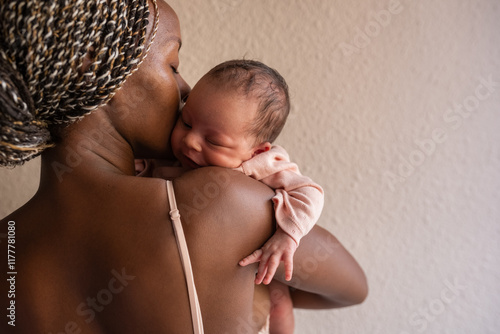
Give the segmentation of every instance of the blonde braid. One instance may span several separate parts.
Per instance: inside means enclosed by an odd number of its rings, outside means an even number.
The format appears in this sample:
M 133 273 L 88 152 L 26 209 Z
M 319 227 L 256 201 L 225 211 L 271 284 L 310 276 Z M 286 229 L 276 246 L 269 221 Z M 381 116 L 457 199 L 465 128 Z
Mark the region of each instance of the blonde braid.
M 40 154 L 45 148 L 54 145 L 50 129 L 73 123 L 109 100 L 144 59 L 156 34 L 159 17 L 156 1 L 154 1 L 155 21 L 149 44 L 145 46 L 149 11 L 147 0 L 57 0 L 49 2 L 38 0 L 0 0 L 0 166 L 18 165 Z M 84 67 L 86 59 L 91 63 Z

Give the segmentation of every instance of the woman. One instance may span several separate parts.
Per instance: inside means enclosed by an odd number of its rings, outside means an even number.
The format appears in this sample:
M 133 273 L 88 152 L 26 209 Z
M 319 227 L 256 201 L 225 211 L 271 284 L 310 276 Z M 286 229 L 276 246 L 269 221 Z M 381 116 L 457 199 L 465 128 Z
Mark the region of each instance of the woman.
M 191 312 L 184 273 L 169 215 L 170 207 L 164 180 L 134 177 L 134 158 L 169 158 L 169 136 L 182 101 L 190 90 L 178 72 L 181 38 L 178 17 L 165 2 L 149 3 L 142 1 L 75 1 L 72 6 L 31 1 L 2 1 L 1 102 L 1 161 L 3 165 L 14 165 L 42 153 L 41 179 L 38 191 L 28 203 L 1 221 L 0 233 L 15 232 L 15 273 L 0 282 L 4 297 L 14 281 L 15 297 L 5 301 L 8 308 L 14 300 L 14 327 L 6 321 L 0 322 L 1 333 L 186 333 L 191 325 Z M 252 306 L 261 314 L 266 312 L 265 292 L 253 301 L 255 266 L 238 267 L 238 261 L 262 244 L 272 233 L 273 214 L 270 199 L 273 193 L 269 188 L 241 174 L 218 168 L 202 168 L 183 175 L 173 183 L 190 255 L 206 333 L 256 333 L 263 319 L 253 315 Z M 294 279 L 286 284 L 296 288 L 292 296 L 296 307 L 320 308 L 344 306 L 362 302 L 367 292 L 364 274 L 355 261 L 330 233 L 318 227 L 303 239 L 295 257 Z

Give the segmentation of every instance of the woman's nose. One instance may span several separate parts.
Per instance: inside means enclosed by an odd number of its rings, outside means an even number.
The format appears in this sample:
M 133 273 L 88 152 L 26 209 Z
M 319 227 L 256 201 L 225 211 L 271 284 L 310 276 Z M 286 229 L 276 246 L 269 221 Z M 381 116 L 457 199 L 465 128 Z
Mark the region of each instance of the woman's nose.
M 201 146 L 195 134 L 191 133 L 186 134 L 186 135 L 183 140 L 188 149 L 193 150 L 199 152 L 201 152 Z

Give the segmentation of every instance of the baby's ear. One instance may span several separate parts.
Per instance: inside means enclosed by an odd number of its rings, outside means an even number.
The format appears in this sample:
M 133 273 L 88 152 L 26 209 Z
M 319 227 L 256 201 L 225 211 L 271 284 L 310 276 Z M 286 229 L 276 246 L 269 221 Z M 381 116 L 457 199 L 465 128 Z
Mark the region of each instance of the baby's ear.
M 270 150 L 272 146 L 272 144 L 268 142 L 264 142 L 254 147 L 253 152 L 254 150 L 252 157 L 258 155 L 258 154 L 266 152 Z

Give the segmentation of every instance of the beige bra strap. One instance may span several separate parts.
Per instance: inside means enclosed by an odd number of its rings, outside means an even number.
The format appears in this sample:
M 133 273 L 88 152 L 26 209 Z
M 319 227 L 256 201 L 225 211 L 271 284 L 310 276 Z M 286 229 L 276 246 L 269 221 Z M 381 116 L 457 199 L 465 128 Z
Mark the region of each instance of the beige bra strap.
M 172 181 L 167 180 L 167 190 L 170 207 L 170 215 L 182 263 L 188 290 L 191 313 L 193 329 L 195 334 L 202 334 L 204 333 L 202 317 L 198 298 L 195 286 L 189 253 L 180 218 L 180 215 L 177 206 Z

